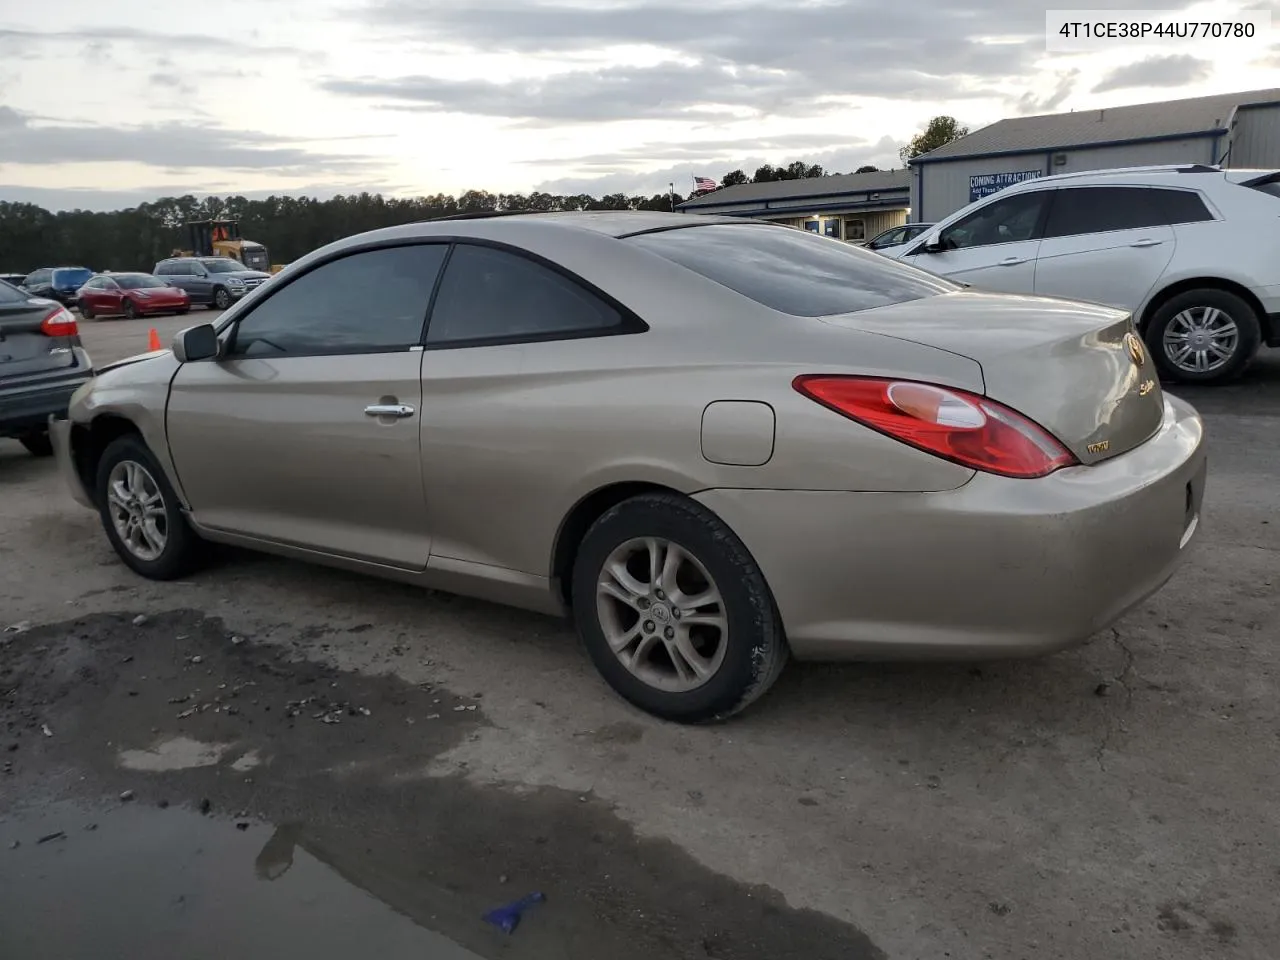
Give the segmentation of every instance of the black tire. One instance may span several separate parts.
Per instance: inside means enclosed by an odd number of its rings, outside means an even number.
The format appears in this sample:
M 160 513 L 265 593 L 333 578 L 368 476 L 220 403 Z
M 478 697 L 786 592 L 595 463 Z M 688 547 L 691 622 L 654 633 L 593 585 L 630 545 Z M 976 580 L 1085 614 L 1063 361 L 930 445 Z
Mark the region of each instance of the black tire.
M 1212 288 L 1198 288 L 1172 297 L 1155 311 L 1147 328 L 1145 339 L 1162 377 L 1170 381 L 1186 383 L 1219 383 L 1233 379 L 1241 374 L 1256 354 L 1261 342 L 1261 325 L 1255 310 L 1242 298 L 1230 292 Z M 1236 324 L 1238 335 L 1231 355 L 1221 367 L 1207 371 L 1192 371 L 1178 366 L 1166 352 L 1164 341 L 1166 332 L 1179 314 L 1199 308 L 1214 308 L 1227 315 Z
M 123 562 L 141 576 L 155 580 L 174 580 L 186 575 L 201 565 L 206 556 L 206 545 L 190 527 L 178 505 L 178 499 L 162 469 L 140 436 L 130 434 L 118 438 L 107 446 L 97 466 L 94 489 L 102 523 L 108 539 Z M 134 554 L 122 541 L 113 521 L 108 493 L 109 481 L 114 468 L 124 461 L 131 461 L 144 467 L 161 495 L 166 529 L 166 541 L 158 556 L 152 559 L 144 559 Z
M 53 455 L 54 451 L 50 434 L 46 431 L 42 431 L 24 435 L 18 440 L 31 455 L 38 457 L 48 457 Z
M 189 308 L 181 308 L 176 311 L 176 315 L 185 315 L 189 313 Z
M 82 319 L 88 321 L 94 319 L 94 314 L 91 306 L 82 303 L 78 307 Z
M 226 310 L 231 304 L 231 297 L 227 289 L 223 287 L 217 287 L 214 291 L 211 307 L 220 310 Z
M 779 615 L 764 576 L 740 539 L 719 518 L 695 502 L 676 494 L 654 493 L 632 498 L 606 511 L 590 528 L 579 547 L 572 574 L 573 614 L 580 637 L 599 672 L 615 691 L 635 706 L 661 718 L 686 724 L 722 720 L 747 707 L 769 689 L 779 676 L 789 654 Z M 598 612 L 596 587 L 603 567 L 612 552 L 634 538 L 658 537 L 676 544 L 705 568 L 721 595 L 728 626 L 723 660 L 713 674 L 695 689 L 679 692 L 660 690 L 633 674 L 611 650 Z
M 123 315 L 126 320 L 132 320 L 137 319 L 138 313 L 137 309 L 131 300 L 125 299 L 123 307 Z

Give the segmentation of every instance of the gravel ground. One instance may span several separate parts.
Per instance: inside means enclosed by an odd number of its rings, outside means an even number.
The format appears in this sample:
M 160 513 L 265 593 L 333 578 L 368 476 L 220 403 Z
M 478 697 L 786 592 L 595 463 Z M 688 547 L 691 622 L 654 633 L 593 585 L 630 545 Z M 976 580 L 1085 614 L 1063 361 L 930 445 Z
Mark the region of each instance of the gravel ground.
M 281 942 L 316 956 L 430 957 L 1019 958 L 1272 958 L 1280 929 L 1274 903 L 1280 868 L 1278 656 L 1280 352 L 1272 352 L 1238 385 L 1180 392 L 1205 413 L 1212 452 L 1201 541 L 1163 592 L 1085 647 L 1044 660 L 976 666 L 792 666 L 767 698 L 735 722 L 702 730 L 666 725 L 627 708 L 596 679 L 565 623 L 272 558 L 233 553 L 188 583 L 142 582 L 116 561 L 91 514 L 70 503 L 51 465 L 0 441 L 0 630 L 0 675 L 0 942 L 22 945 L 14 956 L 278 956 Z M 100 363 L 138 349 L 153 323 L 165 338 L 199 317 L 84 324 L 84 340 Z M 479 919 L 484 910 L 535 891 L 546 894 L 509 937 Z M 100 905 L 76 923 L 52 924 L 40 916 L 96 896 Z M 124 861 L 137 881 L 117 882 Z

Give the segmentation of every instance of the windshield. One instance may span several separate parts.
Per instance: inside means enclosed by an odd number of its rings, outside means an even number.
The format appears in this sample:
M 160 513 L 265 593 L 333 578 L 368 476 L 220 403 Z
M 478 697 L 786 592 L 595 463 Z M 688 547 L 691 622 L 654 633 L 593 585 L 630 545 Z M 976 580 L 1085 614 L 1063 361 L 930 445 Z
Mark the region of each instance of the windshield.
M 66 268 L 53 270 L 52 282 L 55 287 L 79 287 L 89 280 L 93 274 L 90 270 L 83 268 Z
M 201 263 L 207 268 L 210 273 L 226 273 L 239 272 L 245 270 L 245 266 L 235 260 L 222 258 L 224 259 L 210 259 L 202 260 Z
M 163 288 L 167 286 L 165 282 L 153 276 L 142 274 L 129 274 L 125 275 L 113 275 L 112 279 L 122 288 L 130 289 Z
M 840 241 L 784 227 L 747 224 L 726 224 L 674 229 L 631 237 L 629 241 L 775 310 L 797 316 L 824 316 L 853 312 L 937 295 L 960 289 L 951 282 Z

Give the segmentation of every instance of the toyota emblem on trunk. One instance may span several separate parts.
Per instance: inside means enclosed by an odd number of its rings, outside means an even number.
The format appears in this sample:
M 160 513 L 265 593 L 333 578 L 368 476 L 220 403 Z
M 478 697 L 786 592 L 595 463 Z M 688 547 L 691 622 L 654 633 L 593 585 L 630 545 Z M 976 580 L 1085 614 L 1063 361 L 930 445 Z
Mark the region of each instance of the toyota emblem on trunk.
M 1124 337 L 1124 343 L 1129 356 L 1134 364 L 1140 368 L 1146 363 L 1146 350 L 1140 338 L 1132 333 L 1126 333 Z

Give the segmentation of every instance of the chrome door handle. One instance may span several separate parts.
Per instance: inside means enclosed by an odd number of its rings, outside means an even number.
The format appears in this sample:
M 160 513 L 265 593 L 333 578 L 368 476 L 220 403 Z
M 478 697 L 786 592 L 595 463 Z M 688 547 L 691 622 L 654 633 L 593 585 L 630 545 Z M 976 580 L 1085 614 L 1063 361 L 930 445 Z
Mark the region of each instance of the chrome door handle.
M 1153 246 L 1160 245 L 1163 241 L 1151 239 L 1142 239 L 1130 245 L 1131 247 L 1138 248 L 1152 247 Z
M 998 265 L 1003 266 L 1019 265 L 1027 262 L 1026 258 L 1010 257 L 998 262 Z
M 415 407 L 405 404 L 373 404 L 365 407 L 364 414 L 371 417 L 387 417 L 404 418 L 412 416 L 415 411 Z

